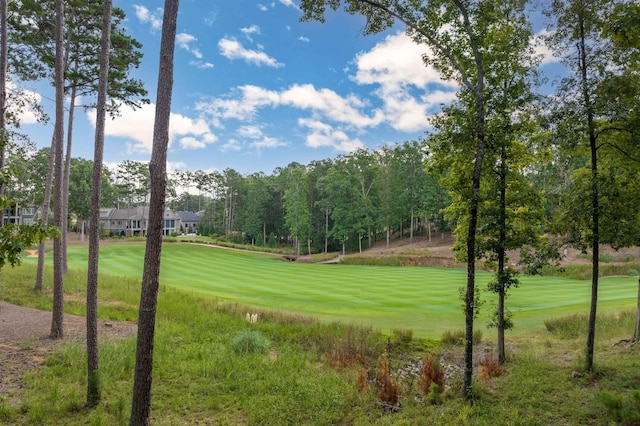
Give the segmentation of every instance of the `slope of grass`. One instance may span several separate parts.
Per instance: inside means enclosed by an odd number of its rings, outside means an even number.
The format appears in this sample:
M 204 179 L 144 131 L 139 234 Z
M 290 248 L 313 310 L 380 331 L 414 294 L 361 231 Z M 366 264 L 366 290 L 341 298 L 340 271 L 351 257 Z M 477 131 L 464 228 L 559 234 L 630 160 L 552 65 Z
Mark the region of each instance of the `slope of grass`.
M 416 337 L 439 337 L 444 330 L 463 328 L 464 324 L 457 289 L 466 285 L 466 271 L 461 269 L 299 264 L 292 262 L 279 261 L 277 256 L 188 244 L 163 244 L 161 285 L 210 296 L 220 300 L 236 302 L 262 309 L 309 315 L 322 320 L 373 326 L 388 334 L 394 329 L 412 329 Z M 515 333 L 526 332 L 543 328 L 545 320 L 559 316 L 587 311 L 590 298 L 590 281 L 554 277 L 521 277 L 521 287 L 512 290 L 506 304 L 515 315 Z M 100 255 L 101 271 L 106 274 L 141 279 L 144 250 L 143 242 L 102 245 Z M 636 301 L 637 283 L 635 277 L 620 276 L 601 278 L 599 301 L 599 309 L 604 311 L 634 308 Z M 86 269 L 87 247 L 73 246 L 69 248 L 70 269 Z M 488 272 L 477 271 L 477 287 L 483 289 L 492 276 Z M 488 319 L 486 306 L 478 321 L 478 326 L 483 328 Z M 484 298 L 491 302 L 493 296 L 486 292 Z
M 223 304 L 201 292 L 181 291 L 167 285 L 159 294 L 151 414 L 153 424 L 280 425 L 475 425 L 636 424 L 640 417 L 640 400 L 637 396 L 640 379 L 640 346 L 612 345 L 632 332 L 632 322 L 609 318 L 606 331 L 597 333 L 596 374 L 583 373 L 579 368 L 583 337 L 570 338 L 543 331 L 518 335 L 509 340 L 511 361 L 499 378 L 485 379 L 477 372 L 476 401 L 470 406 L 460 398 L 460 378 L 450 380 L 451 387 L 436 404 L 429 403 L 419 394 L 416 377 L 400 379 L 397 373 L 423 355 L 419 345 L 409 345 L 402 351 L 392 344 L 390 354 L 393 377 L 398 379 L 402 408 L 393 414 L 380 406 L 374 382 L 359 382 L 360 372 L 374 373 L 377 356 L 386 350 L 386 338 L 373 330 L 346 327 L 335 323 L 320 323 L 281 314 L 263 313 L 254 325 L 245 320 L 246 307 L 232 303 Z M 135 338 L 120 341 L 102 342 L 100 352 L 103 400 L 95 410 L 84 409 L 86 382 L 86 356 L 82 342 L 68 342 L 48 358 L 42 368 L 29 374 L 17 405 L 13 401 L 15 395 L 0 396 L 0 424 L 31 425 L 126 425 L 129 417 L 135 353 Z M 139 278 L 100 276 L 100 317 L 136 317 Z M 33 264 L 3 272 L 3 293 L 22 303 L 51 304 L 51 287 L 48 283 L 42 296 L 33 295 Z M 67 296 L 74 301 L 66 307 L 74 312 L 82 309 L 84 273 L 70 273 L 66 280 Z M 270 342 L 268 350 L 244 353 L 235 351 L 234 342 L 246 332 L 257 333 Z M 336 363 L 336 356 L 355 352 L 360 353 L 349 364 Z M 462 352 L 460 346 L 435 349 L 441 353 Z M 558 322 L 575 322 L 573 315 Z

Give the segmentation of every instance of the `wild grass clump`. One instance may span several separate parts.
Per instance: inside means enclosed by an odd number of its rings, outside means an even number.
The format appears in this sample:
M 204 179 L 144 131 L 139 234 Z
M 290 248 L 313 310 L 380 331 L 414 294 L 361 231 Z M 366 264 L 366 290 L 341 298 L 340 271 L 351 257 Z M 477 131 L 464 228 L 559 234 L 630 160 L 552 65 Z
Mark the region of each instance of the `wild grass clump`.
M 419 371 L 418 382 L 418 386 L 423 395 L 429 398 L 431 403 L 437 403 L 441 402 L 441 396 L 444 390 L 444 382 L 445 378 L 444 371 L 437 357 L 433 354 L 429 354 L 422 365 Z
M 413 339 L 413 329 L 396 329 L 398 328 L 392 330 L 392 337 L 391 341 L 394 347 L 402 351 L 407 351 L 411 346 Z
M 554 266 L 545 266 L 540 271 L 540 275 L 546 276 L 561 277 L 579 280 L 590 280 L 592 276 L 592 264 L 571 264 L 560 267 Z M 635 276 L 628 271 L 636 271 L 640 270 L 640 265 L 637 261 L 627 262 L 620 262 L 616 260 L 611 263 L 601 263 L 599 267 L 599 277 L 612 276 L 619 276 L 628 275 Z
M 465 345 L 465 330 L 445 330 L 442 334 L 441 339 L 441 343 L 444 345 L 461 346 Z M 481 342 L 483 337 L 481 329 L 475 328 L 473 334 L 473 343 L 477 344 Z
M 345 369 L 357 365 L 363 366 L 374 360 L 382 352 L 382 335 L 371 328 L 363 327 L 345 326 L 343 335 L 338 334 L 331 336 L 329 340 L 323 343 L 325 346 L 325 357 L 329 366 L 336 369 Z
M 376 382 L 378 389 L 378 396 L 382 405 L 385 410 L 397 411 L 400 407 L 400 397 L 401 393 L 399 384 L 391 375 L 391 364 L 389 359 L 385 356 L 379 356 L 378 361 L 377 368 L 375 372 Z
M 640 390 L 636 390 L 629 394 L 621 394 L 604 391 L 600 394 L 600 400 L 605 407 L 610 418 L 619 425 L 635 425 L 640 424 Z
M 547 331 L 563 339 L 573 339 L 585 336 L 587 332 L 588 322 L 588 314 L 584 313 L 582 314 L 576 314 L 545 320 L 544 323 Z M 616 313 L 610 313 L 598 314 L 596 322 L 596 331 L 600 333 L 605 333 L 608 337 L 612 337 L 620 335 L 631 335 L 633 332 L 636 312 L 627 310 Z
M 254 330 L 244 330 L 237 334 L 231 341 L 232 350 L 237 354 L 263 354 L 267 353 L 271 346 L 271 342 L 261 332 Z
M 381 257 L 367 256 L 352 255 L 343 257 L 340 263 L 347 265 L 357 265 L 380 266 L 405 266 L 406 262 L 406 257 L 402 256 L 379 256 Z
M 332 260 L 333 260 L 339 257 L 339 253 L 335 252 L 330 252 L 332 253 L 320 253 L 312 254 L 311 257 L 311 262 L 313 263 L 317 263 L 326 262 Z
M 478 363 L 480 367 L 480 377 L 484 382 L 488 382 L 491 379 L 499 376 L 502 374 L 503 370 L 502 366 L 498 363 L 495 360 L 490 354 L 481 359 Z

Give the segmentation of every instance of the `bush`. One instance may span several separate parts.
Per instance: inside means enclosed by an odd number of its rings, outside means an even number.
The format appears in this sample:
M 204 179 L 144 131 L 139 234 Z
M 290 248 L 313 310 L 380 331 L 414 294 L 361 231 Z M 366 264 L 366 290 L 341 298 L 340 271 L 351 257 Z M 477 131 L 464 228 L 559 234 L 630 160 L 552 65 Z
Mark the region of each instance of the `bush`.
M 413 339 L 413 330 L 409 329 L 392 329 L 392 343 L 398 347 L 403 350 L 407 350 L 410 346 Z
M 445 330 L 442 335 L 441 340 L 442 345 L 459 345 L 463 346 L 465 343 L 465 330 Z M 476 344 L 480 343 L 482 340 L 482 331 L 476 327 L 473 334 L 473 343 Z
M 485 381 L 487 381 L 492 378 L 500 376 L 502 373 L 502 369 L 501 365 L 496 362 L 493 357 L 489 355 L 480 360 L 479 364 L 481 367 L 480 377 Z
M 247 354 L 254 353 L 263 354 L 267 352 L 271 346 L 271 342 L 260 332 L 253 330 L 246 330 L 241 332 L 232 339 L 231 344 L 233 351 L 237 354 Z
M 391 367 L 389 359 L 383 356 L 379 357 L 376 372 L 376 382 L 378 386 L 378 395 L 385 408 L 393 409 L 399 407 L 400 387 L 396 380 L 391 377 Z
M 418 385 L 423 395 L 428 396 L 432 393 L 441 394 L 444 390 L 444 372 L 438 360 L 435 355 L 430 354 L 426 359 L 419 372 Z M 432 395 L 432 402 L 437 402 L 436 395 Z

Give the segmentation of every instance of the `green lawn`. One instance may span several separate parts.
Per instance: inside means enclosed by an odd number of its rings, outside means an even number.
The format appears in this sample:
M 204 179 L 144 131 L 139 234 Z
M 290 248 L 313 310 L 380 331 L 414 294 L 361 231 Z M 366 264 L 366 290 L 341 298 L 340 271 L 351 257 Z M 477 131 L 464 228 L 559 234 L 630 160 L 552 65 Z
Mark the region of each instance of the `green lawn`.
M 466 285 L 466 270 L 462 269 L 301 264 L 280 261 L 274 256 L 188 244 L 166 243 L 163 247 L 161 284 L 196 293 L 204 293 L 225 301 L 231 301 L 266 309 L 304 314 L 324 320 L 375 326 L 387 334 L 393 329 L 412 329 L 415 336 L 438 338 L 444 329 L 462 329 L 464 325 L 457 289 Z M 513 290 L 506 303 L 515 315 L 515 333 L 532 331 L 542 328 L 544 319 L 580 312 L 588 312 L 591 282 L 547 277 L 522 277 L 520 287 Z M 141 277 L 144 252 L 144 242 L 101 245 L 100 255 L 101 273 L 129 277 Z M 635 308 L 637 293 L 637 277 L 604 277 L 600 282 L 599 309 L 603 311 Z M 87 246 L 69 246 L 69 269 L 87 269 Z M 488 319 L 489 306 L 494 296 L 485 292 L 482 297 L 487 300 L 477 324 L 483 328 Z M 478 271 L 476 285 L 484 290 L 491 277 L 487 272 Z M 32 258 L 25 262 L 36 262 Z

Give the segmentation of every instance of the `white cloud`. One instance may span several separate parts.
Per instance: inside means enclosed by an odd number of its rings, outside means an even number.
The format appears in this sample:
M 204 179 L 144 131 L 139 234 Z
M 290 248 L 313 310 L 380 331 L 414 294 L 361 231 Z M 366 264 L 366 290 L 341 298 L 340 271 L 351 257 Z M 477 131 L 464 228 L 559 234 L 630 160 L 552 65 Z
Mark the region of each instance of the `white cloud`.
M 202 102 L 196 105 L 195 109 L 206 113 L 216 119 L 227 119 L 231 118 L 243 121 L 248 121 L 252 120 L 259 108 L 271 105 L 274 106 L 279 103 L 279 96 L 277 92 L 267 90 L 256 86 L 249 85 L 239 87 L 231 93 L 231 98 L 223 99 L 215 99 L 211 102 Z
M 244 48 L 240 42 L 232 38 L 224 38 L 219 41 L 218 46 L 222 55 L 229 59 L 243 59 L 245 62 L 254 64 L 260 66 L 265 65 L 271 67 L 278 68 L 284 66 L 284 65 L 268 55 L 264 52 Z
M 331 126 L 325 123 L 316 120 L 308 119 L 301 119 L 297 122 L 301 127 L 305 127 L 310 131 L 306 138 L 306 146 L 313 148 L 330 147 L 339 152 L 352 152 L 365 146 L 359 139 L 350 139 L 344 131 L 340 130 L 336 130 Z
M 198 67 L 196 68 L 203 69 L 210 69 L 214 67 L 214 64 L 210 63 L 211 62 L 195 61 L 190 61 L 189 64 L 191 66 Z
M 246 36 L 248 40 L 253 41 L 252 36 L 254 34 L 260 34 L 260 29 L 257 25 L 253 25 L 249 27 L 244 27 L 239 30 Z
M 431 55 L 430 50 L 426 46 L 418 45 L 403 33 L 388 36 L 371 50 L 356 56 L 355 63 L 357 70 L 352 78 L 358 85 L 379 85 L 375 93 L 383 102 L 384 121 L 389 123 L 394 129 L 402 131 L 417 131 L 426 127 L 429 111 L 434 107 L 454 99 L 457 87 L 456 83 L 444 81 L 441 77 L 440 73 L 431 67 L 426 67 L 422 59 L 423 54 Z M 417 99 L 411 92 L 412 88 L 427 92 Z M 431 92 L 433 86 L 438 88 Z
M 162 28 L 162 21 L 163 11 L 161 8 L 157 8 L 155 12 L 150 12 L 146 7 L 138 5 L 134 5 L 135 13 L 138 19 L 143 23 L 150 23 L 153 30 L 158 30 Z
M 199 49 L 192 47 L 192 43 L 196 42 L 197 38 L 191 34 L 185 33 L 180 33 L 176 35 L 176 44 L 181 48 L 191 53 L 198 59 L 202 59 L 202 54 Z
M 240 151 L 242 148 L 242 146 L 237 140 L 233 139 L 229 139 L 227 142 L 222 145 L 221 146 L 221 150 L 222 152 L 229 151 Z
M 278 0 L 280 3 L 288 7 L 291 7 L 298 8 L 296 4 L 292 1 L 294 0 Z
M 551 32 L 545 29 L 543 29 L 538 33 L 534 36 L 532 42 L 534 50 L 534 54 L 540 58 L 540 65 L 543 65 L 555 62 L 559 62 L 559 59 L 553 55 L 553 51 L 547 46 L 545 42 L 545 38 L 550 36 Z
M 42 97 L 39 93 L 23 89 L 16 89 L 15 85 L 9 81 L 6 86 L 7 92 L 7 112 L 14 116 L 16 121 L 21 125 L 33 124 L 38 122 L 40 115 L 34 109 L 29 107 L 29 105 L 40 105 L 42 102 Z
M 307 37 L 303 36 L 299 36 L 298 39 L 300 41 L 304 42 L 308 42 L 311 40 Z
M 249 125 L 245 126 L 242 126 L 238 128 L 236 132 L 241 136 L 247 138 L 254 139 L 258 139 L 263 136 L 263 133 L 260 127 L 253 125 Z
M 258 6 L 259 10 L 264 11 L 268 11 L 268 7 L 262 4 L 258 4 Z
M 121 115 L 113 120 L 107 120 L 105 128 L 105 135 L 124 138 L 128 139 L 129 153 L 139 152 L 146 153 L 151 152 L 153 141 L 153 133 L 155 114 L 155 105 L 147 104 L 136 110 L 125 106 L 121 106 Z M 208 144 L 216 142 L 217 138 L 211 131 L 208 124 L 201 118 L 193 119 L 180 114 L 172 113 L 170 117 L 170 127 L 169 131 L 170 145 L 178 139 L 181 148 L 190 149 L 201 148 Z M 95 125 L 95 111 L 87 111 L 87 117 L 94 127 Z
M 361 112 L 364 106 L 364 102 L 354 95 L 342 96 L 330 89 L 316 89 L 312 84 L 305 84 L 303 85 L 295 85 L 284 91 L 280 95 L 281 99 L 281 103 L 291 105 L 300 109 L 309 109 L 326 117 L 332 120 L 358 127 L 365 127 L 379 124 L 382 118 L 378 112 L 374 112 L 373 118 Z
M 286 143 L 281 141 L 276 138 L 270 137 L 264 137 L 251 143 L 250 142 L 250 147 L 260 150 L 266 148 L 275 148 L 288 145 Z

